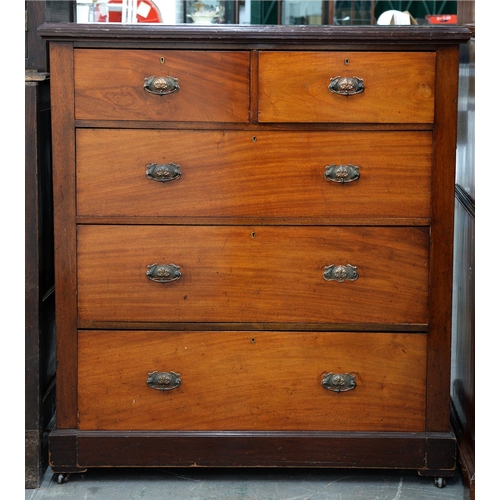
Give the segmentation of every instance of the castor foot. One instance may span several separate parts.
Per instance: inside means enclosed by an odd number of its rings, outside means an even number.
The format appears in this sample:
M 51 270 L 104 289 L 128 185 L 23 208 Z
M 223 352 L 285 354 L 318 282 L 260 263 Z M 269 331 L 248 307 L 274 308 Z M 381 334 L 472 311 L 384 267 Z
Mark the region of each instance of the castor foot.
M 435 477 L 434 480 L 434 485 L 439 488 L 444 488 L 446 485 L 446 481 L 444 477 Z
M 68 482 L 69 478 L 69 473 L 59 473 L 57 477 L 57 482 L 58 484 L 62 484 Z

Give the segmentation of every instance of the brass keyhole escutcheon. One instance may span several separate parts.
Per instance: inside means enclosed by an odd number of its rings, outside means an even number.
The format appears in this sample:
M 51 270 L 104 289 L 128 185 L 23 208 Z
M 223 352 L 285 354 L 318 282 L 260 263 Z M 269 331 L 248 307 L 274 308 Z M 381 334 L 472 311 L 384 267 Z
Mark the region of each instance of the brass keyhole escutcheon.
M 350 62 L 349 58 L 345 58 L 344 63 L 346 66 L 350 64 Z
M 159 60 L 160 58 L 160 63 L 163 64 L 164 64 L 165 60 L 164 57 L 160 57 Z

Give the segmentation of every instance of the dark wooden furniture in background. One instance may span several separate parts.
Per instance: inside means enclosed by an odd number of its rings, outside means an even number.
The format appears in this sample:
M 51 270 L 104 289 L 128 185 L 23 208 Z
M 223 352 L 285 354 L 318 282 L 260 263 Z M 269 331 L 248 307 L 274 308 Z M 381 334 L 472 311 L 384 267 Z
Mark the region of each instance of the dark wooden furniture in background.
M 456 440 L 449 424 L 454 186 L 459 46 L 470 38 L 469 29 L 458 27 L 273 27 L 111 26 L 46 24 L 39 31 L 50 42 L 55 229 L 57 348 L 57 423 L 49 438 L 51 467 L 62 475 L 92 467 L 125 466 L 268 466 L 401 468 L 436 477 L 438 486 L 456 470 Z
M 454 294 L 452 332 L 452 384 L 451 388 L 452 406 L 452 422 L 457 437 L 460 463 L 466 488 L 466 499 L 475 499 L 475 251 L 475 99 L 475 3 L 468 1 L 459 2 L 458 16 L 460 24 L 468 27 L 472 33 L 472 39 L 461 47 L 460 60 L 458 129 L 455 216 Z
M 25 3 L 26 15 L 25 64 L 25 268 L 25 488 L 38 488 L 42 475 L 48 465 L 47 446 L 47 436 L 55 410 L 55 325 L 53 227 L 50 128 L 50 99 L 47 46 L 37 33 L 38 26 L 45 21 L 71 21 L 74 2 L 40 1 L 29 1 Z

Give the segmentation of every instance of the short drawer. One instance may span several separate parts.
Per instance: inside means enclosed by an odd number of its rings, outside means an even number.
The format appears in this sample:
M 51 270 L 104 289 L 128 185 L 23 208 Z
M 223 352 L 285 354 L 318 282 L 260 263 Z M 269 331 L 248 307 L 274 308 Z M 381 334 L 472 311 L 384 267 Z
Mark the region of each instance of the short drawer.
M 259 122 L 332 122 L 347 123 L 351 122 L 392 123 L 432 123 L 434 119 L 435 77 L 435 54 L 430 52 L 264 52 L 259 53 Z M 364 89 L 361 93 L 361 84 Z
M 280 131 L 116 130 L 104 129 L 78 129 L 77 134 L 77 214 L 82 216 L 273 217 L 393 217 L 430 217 L 430 202 L 432 151 L 432 132 L 326 132 Z
M 424 431 L 425 422 L 426 338 L 424 334 L 357 333 L 247 332 L 80 331 L 78 337 L 78 399 L 79 429 L 86 430 L 270 430 L 405 431 L 415 432 Z
M 75 94 L 75 118 L 83 120 L 135 120 L 205 122 L 247 122 L 249 118 L 249 52 L 133 50 L 111 50 L 75 49 L 74 54 Z
M 80 225 L 77 236 L 78 292 L 78 310 L 80 326 L 105 321 L 158 323 L 165 322 L 241 322 L 325 324 L 334 323 L 362 324 L 427 323 L 429 228 L 385 227 L 256 226 L 108 226 Z

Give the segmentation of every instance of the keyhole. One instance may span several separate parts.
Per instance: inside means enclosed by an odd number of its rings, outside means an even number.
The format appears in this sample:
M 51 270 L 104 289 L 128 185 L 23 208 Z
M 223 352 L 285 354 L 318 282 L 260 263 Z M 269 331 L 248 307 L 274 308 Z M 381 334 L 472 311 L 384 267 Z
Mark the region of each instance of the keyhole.
M 257 141 L 257 137 L 255 136 L 254 137 L 253 135 L 252 140 L 254 143 Z
M 164 61 L 164 57 L 160 57 L 160 63 L 163 64 L 164 64 L 165 60 Z
M 254 238 L 255 238 L 256 234 L 255 236 L 255 232 L 251 232 L 251 237 Z
M 349 58 L 346 58 L 344 61 L 344 63 L 346 66 L 350 64 L 350 62 Z

